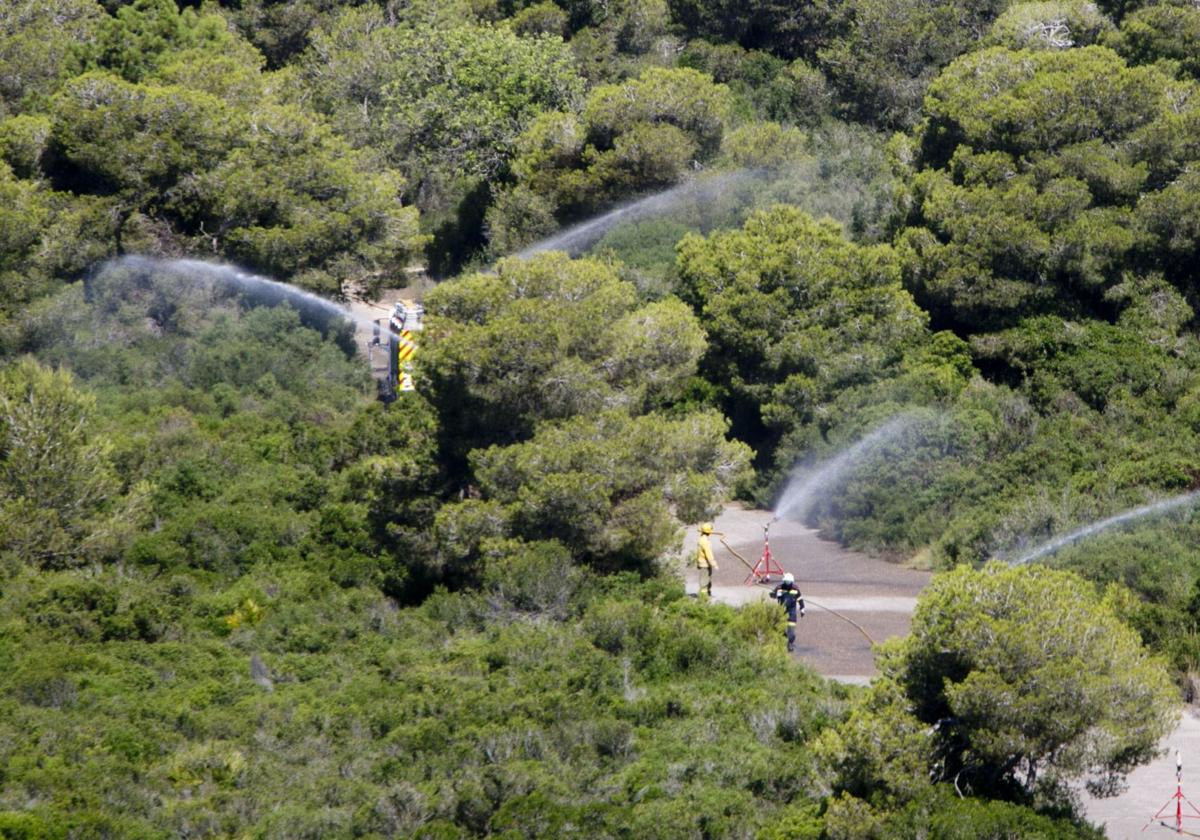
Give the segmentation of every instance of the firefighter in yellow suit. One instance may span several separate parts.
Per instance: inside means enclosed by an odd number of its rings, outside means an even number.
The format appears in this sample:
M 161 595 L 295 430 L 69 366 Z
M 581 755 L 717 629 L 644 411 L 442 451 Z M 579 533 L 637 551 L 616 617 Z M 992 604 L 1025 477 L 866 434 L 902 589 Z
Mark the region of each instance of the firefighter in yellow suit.
M 697 542 L 696 565 L 697 569 L 701 571 L 700 577 L 704 579 L 704 570 L 707 570 L 706 583 L 702 580 L 699 585 L 699 591 L 706 591 L 708 598 L 712 598 L 712 575 L 718 568 L 710 543 L 710 536 L 713 532 L 713 527 L 711 523 L 703 523 L 699 529 L 700 535 Z

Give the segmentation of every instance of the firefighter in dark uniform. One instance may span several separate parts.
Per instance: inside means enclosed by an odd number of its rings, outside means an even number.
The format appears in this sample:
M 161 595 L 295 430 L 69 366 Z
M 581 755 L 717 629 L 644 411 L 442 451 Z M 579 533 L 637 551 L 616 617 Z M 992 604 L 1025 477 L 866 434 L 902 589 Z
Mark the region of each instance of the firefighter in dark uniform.
M 788 653 L 794 651 L 797 618 L 805 616 L 805 604 L 801 593 L 794 581 L 793 573 L 784 573 L 781 584 L 772 590 L 771 597 L 776 600 L 785 608 L 787 615 L 787 647 Z

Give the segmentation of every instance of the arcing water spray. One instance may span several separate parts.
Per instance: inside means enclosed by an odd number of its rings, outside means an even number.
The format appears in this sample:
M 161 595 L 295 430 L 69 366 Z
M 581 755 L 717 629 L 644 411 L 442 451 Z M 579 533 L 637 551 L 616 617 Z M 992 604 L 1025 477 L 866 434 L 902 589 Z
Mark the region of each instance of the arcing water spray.
M 1012 561 L 1010 565 L 1022 565 L 1052 554 L 1066 546 L 1080 541 L 1115 526 L 1131 521 L 1151 516 L 1164 514 L 1175 509 L 1195 504 L 1200 498 L 1200 490 L 1139 507 L 1081 527 L 1066 534 L 1052 539 Z
M 348 310 L 329 300 L 295 286 L 247 272 L 233 266 L 192 259 L 161 259 L 136 255 L 127 255 L 102 264 L 97 271 L 97 277 L 110 270 L 125 270 L 137 274 L 170 276 L 238 289 L 252 299 L 271 305 L 286 301 L 302 312 L 313 314 L 325 320 L 347 321 L 369 330 L 373 324 L 364 322 Z
M 774 508 L 774 522 L 781 518 L 802 521 L 816 501 L 820 492 L 824 492 L 845 473 L 885 443 L 896 438 L 911 426 L 917 419 L 916 414 L 902 414 L 894 417 L 872 431 L 860 440 L 810 472 L 794 472 Z
M 526 258 L 545 251 L 563 251 L 573 256 L 577 256 L 595 244 L 610 230 L 618 225 L 648 219 L 668 212 L 686 201 L 708 201 L 720 196 L 737 184 L 754 176 L 751 171 L 740 171 L 690 180 L 662 191 L 625 204 L 524 248 L 514 256 Z

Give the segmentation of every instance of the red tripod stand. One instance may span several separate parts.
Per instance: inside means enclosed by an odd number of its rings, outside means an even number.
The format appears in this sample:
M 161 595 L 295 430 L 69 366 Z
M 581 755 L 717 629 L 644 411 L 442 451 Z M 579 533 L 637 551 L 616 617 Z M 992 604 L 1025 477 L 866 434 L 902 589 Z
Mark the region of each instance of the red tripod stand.
M 1182 766 L 1181 754 L 1177 751 L 1176 755 L 1177 763 L 1177 785 L 1175 793 L 1142 829 L 1143 832 L 1157 820 L 1160 826 L 1173 829 L 1175 833 L 1200 838 L 1200 834 L 1183 830 L 1183 820 L 1188 819 L 1200 819 L 1200 812 L 1183 793 L 1181 788 Z M 1171 809 L 1173 803 L 1175 814 L 1174 826 L 1162 819 Z M 1184 813 L 1184 807 L 1185 803 L 1192 813 Z
M 770 522 L 764 528 L 764 546 L 762 555 L 745 580 L 744 585 L 751 585 L 769 582 L 772 574 L 782 577 L 784 571 L 772 556 L 769 543 L 769 534 Z

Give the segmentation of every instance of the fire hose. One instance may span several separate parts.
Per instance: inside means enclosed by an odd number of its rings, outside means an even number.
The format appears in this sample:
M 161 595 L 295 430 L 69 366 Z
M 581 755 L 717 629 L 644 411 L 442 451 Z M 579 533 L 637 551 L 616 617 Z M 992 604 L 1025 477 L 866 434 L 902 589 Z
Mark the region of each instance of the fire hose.
M 859 623 L 839 612 L 807 597 L 803 599 L 806 605 L 814 606 L 825 611 L 846 622 L 859 631 L 873 647 L 877 643 Z M 722 536 L 718 536 L 720 543 L 734 556 L 753 573 L 755 569 L 745 558 L 728 544 Z

